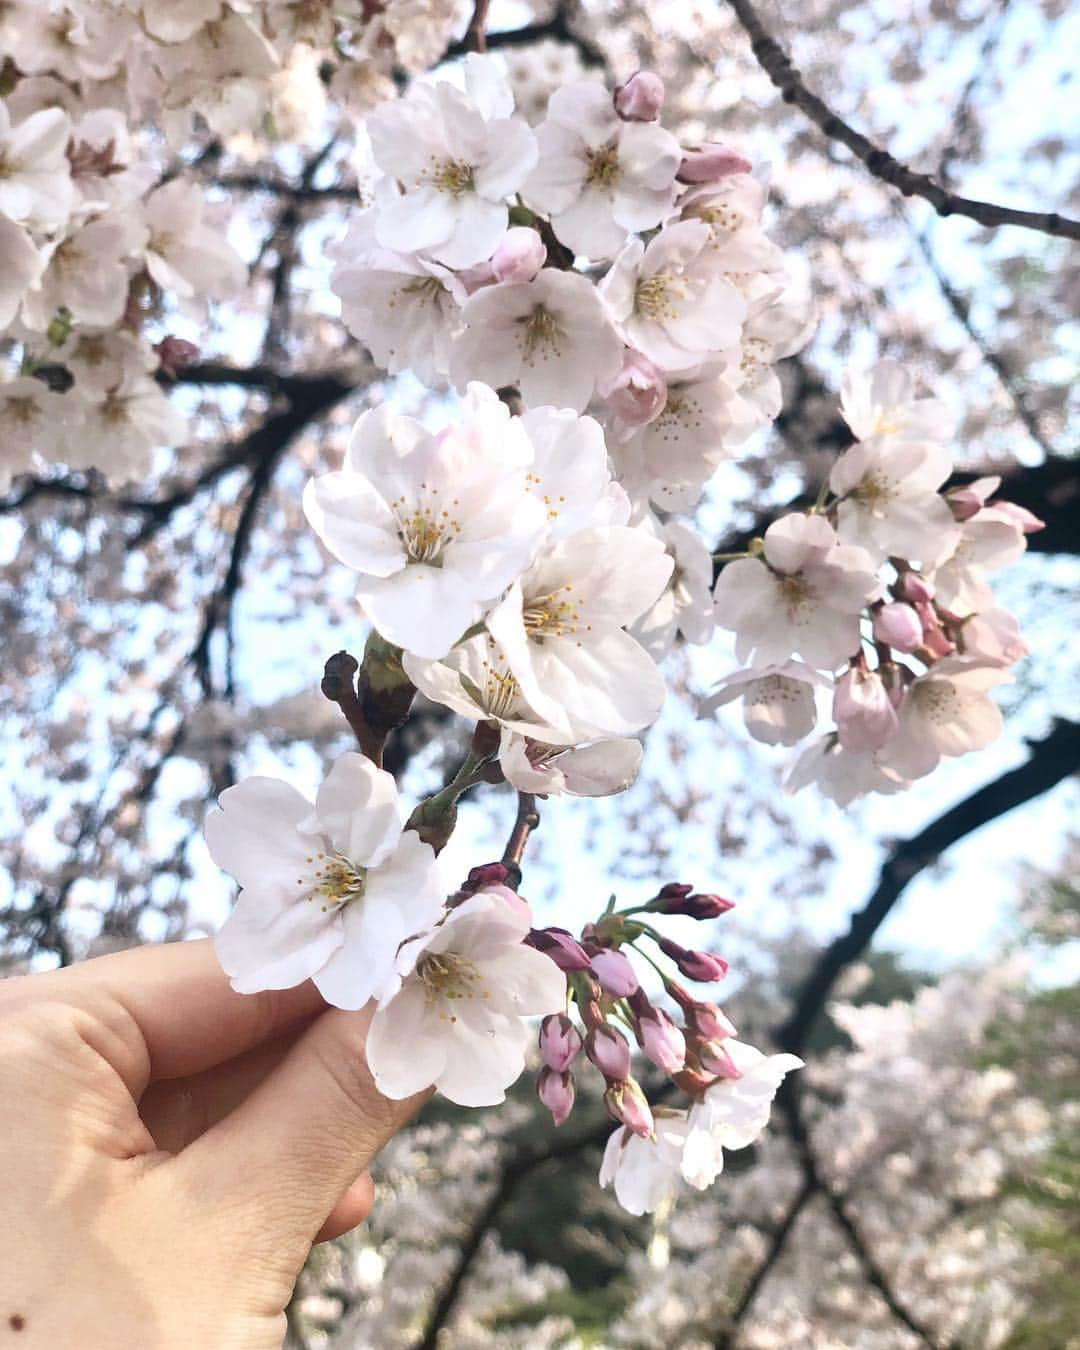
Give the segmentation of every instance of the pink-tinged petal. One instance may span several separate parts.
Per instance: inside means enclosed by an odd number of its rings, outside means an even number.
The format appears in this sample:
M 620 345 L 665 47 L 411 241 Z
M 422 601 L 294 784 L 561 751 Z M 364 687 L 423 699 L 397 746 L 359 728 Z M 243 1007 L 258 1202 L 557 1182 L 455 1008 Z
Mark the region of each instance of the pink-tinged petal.
M 345 937 L 340 915 L 322 910 L 319 899 L 302 897 L 283 902 L 276 893 L 268 893 L 253 887 L 242 892 L 232 913 L 214 939 L 215 952 L 235 991 L 247 994 L 269 989 L 289 988 L 300 984 L 318 972 L 340 947 Z
M 452 646 L 480 617 L 480 608 L 468 593 L 464 593 L 460 581 L 455 575 L 425 564 L 411 564 L 392 577 L 360 581 L 355 595 L 372 623 L 386 640 L 423 658 L 438 659 L 446 655 Z
M 484 975 L 494 982 L 493 1005 L 495 1010 L 522 1017 L 553 1013 L 563 1010 L 566 1004 L 566 976 L 549 957 L 531 947 L 520 944 L 505 946 L 499 954 L 484 964 Z
M 600 741 L 592 745 L 571 750 L 559 760 L 559 767 L 565 778 L 565 790 L 573 796 L 597 797 L 615 794 L 628 788 L 637 778 L 643 755 L 641 743 L 635 739 L 618 738 Z
M 320 823 L 335 849 L 357 865 L 374 868 L 393 851 L 401 832 L 396 784 L 393 777 L 359 753 L 350 752 L 338 757 L 317 793 L 316 808 Z
M 313 839 L 299 835 L 298 829 L 311 815 L 311 802 L 283 780 L 254 775 L 225 790 L 219 798 L 220 809 L 209 812 L 204 827 L 208 848 L 214 861 L 243 885 L 265 888 L 270 884 L 284 896 L 293 893 L 307 857 L 312 851 Z
M 523 1072 L 529 1032 L 522 1020 L 491 1015 L 474 1023 L 466 1009 L 447 1037 L 446 1065 L 437 1080 L 438 1092 L 459 1105 L 473 1107 L 496 1105 L 505 1100 L 505 1092 Z
M 579 647 L 572 638 L 548 641 L 533 654 L 532 663 L 546 707 L 537 709 L 547 715 L 547 705 L 567 712 L 579 734 L 573 738 L 627 736 L 656 720 L 666 695 L 665 682 L 654 662 L 636 641 L 623 631 L 615 631 Z
M 407 983 L 392 1001 L 376 1011 L 369 1029 L 365 1049 L 366 1060 L 379 1090 L 387 1097 L 400 1100 L 435 1084 L 445 1069 L 448 1055 L 454 1048 L 442 1032 L 438 1019 L 428 1005 L 424 985 L 417 981 Z
M 310 480 L 306 486 L 303 501 L 305 513 L 312 527 L 329 550 L 338 560 L 364 574 L 386 578 L 405 566 L 406 555 L 398 537 L 396 520 L 380 494 L 367 478 L 345 471 L 330 473 Z

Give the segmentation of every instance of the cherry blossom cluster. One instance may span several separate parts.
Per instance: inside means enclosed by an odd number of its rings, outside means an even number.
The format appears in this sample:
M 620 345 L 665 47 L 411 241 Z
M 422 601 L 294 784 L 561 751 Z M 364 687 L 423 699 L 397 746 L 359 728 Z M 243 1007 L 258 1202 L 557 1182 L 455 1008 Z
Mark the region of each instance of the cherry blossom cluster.
M 942 490 L 954 467 L 947 446 L 951 420 L 937 399 L 915 397 L 911 376 L 894 362 L 882 361 L 866 376 L 849 371 L 844 380 L 842 412 L 857 440 L 835 463 L 819 503 L 810 512 L 783 515 L 752 545 L 749 555 L 726 563 L 714 589 L 715 621 L 736 636 L 736 656 L 751 664 L 724 679 L 700 707 L 702 715 L 740 698 L 748 733 L 766 744 L 794 745 L 815 730 L 819 689 L 831 690 L 835 728 L 813 742 L 792 768 L 787 785 L 795 791 L 813 782 L 842 805 L 867 792 L 894 793 L 934 770 L 946 758 L 985 748 L 1001 731 L 1003 717 L 987 691 L 1009 680 L 1008 667 L 1028 653 L 1015 618 L 996 601 L 987 575 L 1023 554 L 1027 534 L 1043 526 L 1028 510 L 994 497 L 1001 478 L 980 478 L 964 487 Z
M 244 287 L 247 269 L 206 208 L 203 190 L 162 156 L 161 137 L 177 153 L 209 136 L 228 137 L 235 152 L 250 133 L 300 136 L 297 120 L 325 110 L 328 95 L 360 113 L 395 95 L 394 70 L 417 71 L 440 57 L 463 10 L 457 0 L 395 0 L 352 7 L 279 0 L 117 0 L 109 5 L 90 0 L 14 0 L 0 11 L 0 50 L 6 59 L 0 84 L 0 435 L 0 492 L 14 474 L 58 462 L 77 469 L 97 468 L 119 482 L 148 474 L 155 447 L 175 447 L 186 440 L 187 423 L 160 388 L 197 349 L 169 335 L 168 315 L 178 310 L 204 315 L 206 301 L 234 299 Z M 319 68 L 333 57 L 329 92 Z
M 565 969 L 579 1025 L 565 1011 L 545 1017 L 540 1028 L 541 1069 L 535 1087 L 557 1126 L 568 1118 L 575 1102 L 574 1064 L 588 1063 L 604 1077 L 604 1104 L 620 1125 L 608 1141 L 600 1173 L 601 1185 L 613 1186 L 618 1202 L 632 1214 L 652 1212 L 684 1182 L 701 1191 L 711 1186 L 723 1170 L 724 1151 L 748 1147 L 767 1126 L 774 1095 L 786 1074 L 803 1064 L 791 1054 L 766 1055 L 736 1038 L 736 1028 L 716 1003 L 696 997 L 662 968 L 664 958 L 693 983 L 720 982 L 728 972 L 728 963 L 708 951 L 687 949 L 654 926 L 664 914 L 712 920 L 732 909 L 732 902 L 718 895 L 698 893 L 687 883 L 668 883 L 648 903 L 617 912 L 612 902 L 597 922 L 586 925 L 579 941 L 563 929 L 534 930 L 528 939 Z M 671 1085 L 690 1097 L 688 1109 L 649 1103 L 631 1070 L 630 1032 L 646 1060 L 670 1077 Z M 660 977 L 664 991 L 681 1016 L 681 1025 L 649 997 L 627 952 L 641 956 Z M 654 947 L 654 957 L 640 948 L 642 942 Z
M 656 930 L 653 920 L 666 913 L 713 919 L 731 908 L 729 900 L 669 884 L 649 903 L 620 913 L 610 909 L 576 939 L 562 929 L 534 929 L 529 905 L 507 885 L 513 874 L 504 863 L 475 868 L 462 888 L 447 899 L 432 842 L 424 837 L 425 803 L 403 825 L 394 779 L 365 756 L 351 751 L 334 762 L 313 803 L 283 780 L 252 776 L 223 792 L 204 829 L 212 856 L 242 886 L 237 904 L 215 940 L 220 961 L 239 993 L 290 987 L 311 979 L 329 1004 L 353 1010 L 375 1003 L 365 1051 L 379 1090 L 399 1100 L 433 1086 L 451 1101 L 475 1108 L 499 1103 L 525 1068 L 529 1017 L 541 1016 L 539 1095 L 562 1125 L 575 1100 L 571 1064 L 581 1049 L 606 1080 L 605 1104 L 619 1126 L 608 1147 L 600 1180 L 614 1183 L 620 1203 L 636 1214 L 652 1208 L 681 1176 L 701 1190 L 721 1173 L 724 1148 L 743 1148 L 766 1127 L 773 1094 L 786 1071 L 801 1065 L 793 1056 L 766 1056 L 734 1038 L 735 1028 L 715 1004 L 699 1000 L 665 975 L 664 988 L 682 1009 L 684 1028 L 649 999 L 625 950 L 646 939 L 687 978 L 699 982 L 724 978 L 728 964 L 707 952 L 687 950 Z M 690 1110 L 651 1109 L 631 1069 L 631 1045 L 614 1020 L 630 1026 L 646 1056 L 694 1098 Z M 584 1036 L 567 1015 L 576 1004 Z

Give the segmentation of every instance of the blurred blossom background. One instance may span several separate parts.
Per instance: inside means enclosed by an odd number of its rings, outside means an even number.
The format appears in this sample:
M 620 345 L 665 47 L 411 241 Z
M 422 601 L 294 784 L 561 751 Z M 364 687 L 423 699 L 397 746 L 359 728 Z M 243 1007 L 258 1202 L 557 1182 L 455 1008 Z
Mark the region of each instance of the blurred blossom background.
M 847 437 L 837 406 L 843 364 L 892 356 L 958 413 L 957 468 L 1006 476 L 1005 493 L 1049 522 L 997 586 L 1032 649 L 1001 693 L 1007 732 L 985 753 L 950 762 L 906 793 L 838 808 L 812 790 L 791 798 L 780 787 L 788 756 L 750 741 L 734 708 L 696 721 L 696 698 L 736 664 L 726 635 L 668 660 L 670 695 L 635 787 L 616 799 L 548 801 L 526 859 L 524 891 L 541 922 L 577 928 L 615 893 L 622 904 L 647 899 L 663 881 L 687 881 L 738 902 L 717 928 L 731 970 L 724 1005 L 756 1045 L 797 1027 L 807 1062 L 797 1100 L 712 1188 L 645 1219 L 630 1219 L 595 1182 L 607 1120 L 587 1091 L 566 1127 L 553 1130 L 525 1075 L 505 1108 L 469 1113 L 436 1101 L 383 1155 L 373 1218 L 358 1232 L 315 1250 L 289 1310 L 292 1349 L 542 1347 L 1046 1350 L 1080 1344 L 1080 1159 L 1076 1151 L 1079 716 L 1080 465 L 1076 457 L 1080 263 L 1075 243 L 1016 228 L 987 229 L 896 193 L 778 95 L 727 2 L 591 0 L 555 5 L 494 0 L 488 25 L 524 112 L 540 111 L 554 86 L 583 74 L 615 84 L 641 67 L 661 74 L 668 90 L 663 122 L 685 142 L 723 139 L 769 170 L 768 228 L 815 299 L 820 325 L 807 349 L 781 364 L 785 412 L 712 481 L 697 521 L 717 547 L 759 531 L 779 506 L 815 493 Z M 213 797 L 245 773 L 274 773 L 311 792 L 352 733 L 318 688 L 326 656 L 364 643 L 351 574 L 325 556 L 300 511 L 305 479 L 338 464 L 355 416 L 387 399 L 436 426 L 452 416 L 454 396 L 381 375 L 338 320 L 327 248 L 343 233 L 368 170 L 363 130 L 334 81 L 298 48 L 261 129 L 165 147 L 146 130 L 146 155 L 183 159 L 251 273 L 241 301 L 157 315 L 158 331 L 197 343 L 203 359 L 262 373 L 247 384 L 179 385 L 172 395 L 192 421 L 189 445 L 159 454 L 149 481 L 112 491 L 92 474 L 17 482 L 0 502 L 3 622 L 0 973 L 14 976 L 129 946 L 212 933 L 230 910 L 232 885 L 209 861 L 200 826 Z M 905 163 L 965 195 L 1073 216 L 1080 214 L 1080 146 L 1075 139 L 1080 12 L 1061 0 L 758 0 L 757 14 L 830 108 Z M 388 760 L 410 802 L 439 785 L 464 752 L 463 726 L 430 703 L 391 744 Z M 452 875 L 499 855 L 514 815 L 513 793 L 494 787 L 470 795 L 446 857 Z M 472 10 L 463 4 L 446 27 L 459 40 Z M 692 919 L 670 929 L 692 945 Z

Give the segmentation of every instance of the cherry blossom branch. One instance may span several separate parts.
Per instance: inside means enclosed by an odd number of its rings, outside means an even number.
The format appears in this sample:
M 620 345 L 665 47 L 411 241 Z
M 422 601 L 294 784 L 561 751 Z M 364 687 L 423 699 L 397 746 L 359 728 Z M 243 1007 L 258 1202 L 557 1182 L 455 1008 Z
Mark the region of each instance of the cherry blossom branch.
M 930 176 L 913 171 L 839 117 L 824 101 L 807 89 L 802 76 L 762 22 L 750 0 L 727 0 L 750 41 L 755 58 L 785 101 L 794 104 L 830 139 L 843 144 L 862 162 L 872 175 L 907 196 L 917 196 L 930 203 L 939 216 L 962 215 L 988 228 L 1011 225 L 1058 237 L 1080 240 L 1080 222 L 1057 214 L 1032 212 L 959 196 L 947 190 Z
M 381 753 L 381 746 L 365 719 L 355 686 L 355 676 L 360 666 L 355 657 L 345 651 L 340 651 L 326 660 L 324 672 L 320 688 L 325 697 L 339 706 L 355 735 L 361 752 L 378 764 Z
M 599 48 L 571 28 L 569 21 L 570 5 L 558 4 L 550 20 L 513 29 L 497 31 L 486 35 L 486 50 L 528 46 L 548 38 L 563 42 L 576 48 L 584 64 L 595 67 L 606 66 L 606 58 Z M 443 59 L 454 59 L 464 55 L 471 50 L 466 36 L 448 46 Z
M 463 42 L 467 50 L 477 53 L 484 53 L 487 49 L 487 40 L 486 29 L 491 0 L 475 0 L 473 12 L 464 36 Z
M 518 804 L 515 822 L 502 857 L 502 862 L 509 870 L 511 875 L 510 884 L 515 890 L 521 885 L 521 862 L 531 833 L 540 826 L 540 817 L 534 793 L 519 791 L 517 795 Z

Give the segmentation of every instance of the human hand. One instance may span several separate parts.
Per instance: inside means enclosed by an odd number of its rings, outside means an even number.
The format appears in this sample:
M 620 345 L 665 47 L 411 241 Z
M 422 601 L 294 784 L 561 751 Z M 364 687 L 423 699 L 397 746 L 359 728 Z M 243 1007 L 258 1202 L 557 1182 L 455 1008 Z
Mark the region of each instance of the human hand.
M 0 1344 L 18 1350 L 279 1350 L 285 1331 L 284 1309 L 313 1242 L 337 1236 L 367 1217 L 374 1195 L 366 1166 L 428 1096 L 393 1102 L 377 1093 L 363 1056 L 369 1014 L 329 1010 L 311 984 L 249 996 L 233 993 L 208 940 L 144 948 L 94 960 L 70 969 L 0 982 L 0 1114 L 5 1178 L 0 1193 Z

